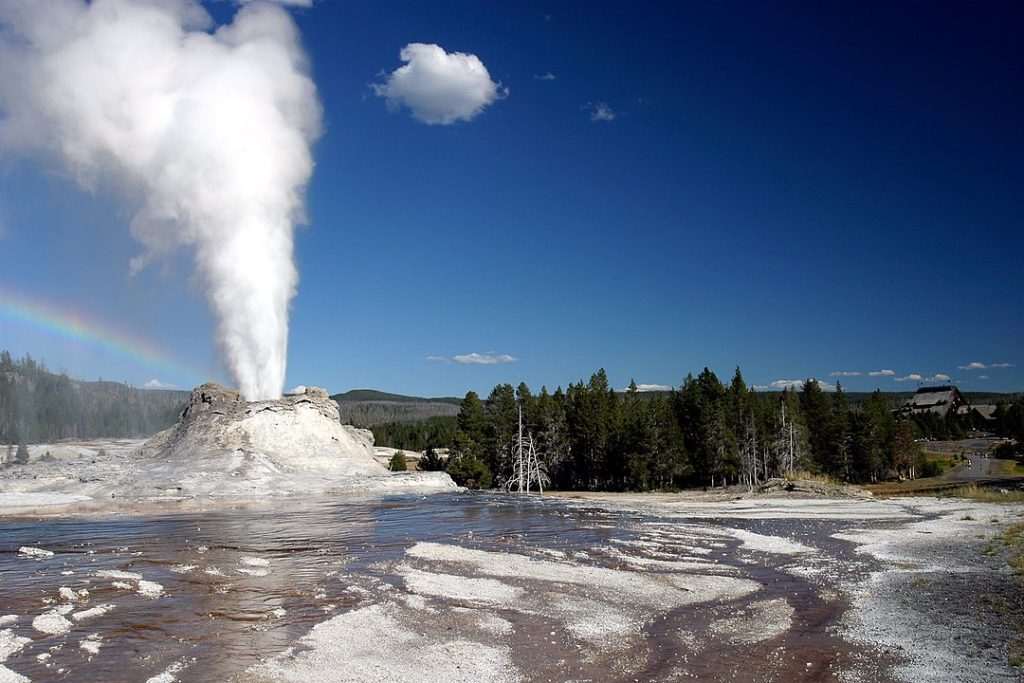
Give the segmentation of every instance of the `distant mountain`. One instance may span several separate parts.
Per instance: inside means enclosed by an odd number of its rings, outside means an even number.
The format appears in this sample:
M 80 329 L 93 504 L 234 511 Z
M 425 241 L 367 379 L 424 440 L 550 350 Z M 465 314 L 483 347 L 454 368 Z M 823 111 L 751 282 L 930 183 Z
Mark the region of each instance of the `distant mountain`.
M 372 402 L 421 403 L 445 403 L 457 406 L 461 404 L 462 399 L 454 397 L 446 397 L 428 398 L 400 395 L 368 389 L 354 389 L 346 392 L 333 395 L 330 397 L 339 403 Z
M 358 389 L 330 396 L 339 404 L 342 421 L 360 427 L 372 427 L 386 423 L 397 423 L 416 422 L 435 417 L 450 417 L 458 414 L 461 400 L 453 397 L 425 398 L 400 395 L 366 389 Z

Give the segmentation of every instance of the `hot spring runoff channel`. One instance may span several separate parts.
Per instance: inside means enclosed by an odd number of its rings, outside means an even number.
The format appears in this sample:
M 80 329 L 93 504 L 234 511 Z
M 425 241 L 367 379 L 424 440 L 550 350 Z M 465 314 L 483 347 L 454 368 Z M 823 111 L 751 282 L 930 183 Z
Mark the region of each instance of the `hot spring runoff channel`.
M 831 544 L 829 556 L 848 555 L 847 572 L 868 570 L 854 559 L 850 545 L 829 539 L 841 522 L 794 520 L 682 520 L 603 510 L 584 502 L 546 497 L 464 493 L 347 501 L 315 500 L 191 513 L 150 515 L 124 513 L 53 519 L 21 518 L 0 522 L 0 628 L 20 643 L 0 664 L 33 680 L 143 681 L 164 674 L 164 680 L 251 680 L 251 667 L 288 649 L 317 624 L 376 605 L 397 609 L 429 638 L 455 634 L 471 640 L 483 632 L 462 617 L 472 610 L 485 614 L 489 640 L 524 680 L 573 677 L 606 680 L 629 676 L 724 675 L 723 667 L 755 666 L 767 676 L 785 675 L 791 667 L 838 667 L 856 652 L 829 632 L 844 608 L 791 568 L 794 556 L 750 549 L 749 538 L 790 538 Z M 620 594 L 666 577 L 682 599 Z M 723 581 L 742 589 L 719 590 Z

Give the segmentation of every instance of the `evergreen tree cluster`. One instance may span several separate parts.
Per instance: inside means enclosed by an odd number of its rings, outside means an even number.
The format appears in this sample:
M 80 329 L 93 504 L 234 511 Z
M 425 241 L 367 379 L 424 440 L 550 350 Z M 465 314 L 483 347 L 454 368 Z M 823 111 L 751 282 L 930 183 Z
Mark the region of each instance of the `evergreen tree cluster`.
M 188 393 L 175 391 L 143 391 L 127 385 L 111 382 L 84 382 L 73 380 L 63 373 L 55 374 L 28 355 L 16 361 L 7 351 L 0 351 L 0 444 L 20 444 L 53 441 L 70 438 L 80 439 L 147 436 L 173 425 L 187 402 Z
M 355 423 L 355 426 L 371 428 L 377 445 L 406 450 L 422 452 L 432 447 L 444 447 L 453 442 L 457 426 L 457 418 L 453 416 L 428 417 L 416 422 L 405 421 L 387 422 L 380 424 L 365 424 Z
M 525 383 L 497 385 L 485 400 L 472 391 L 463 399 L 451 440 L 423 442 L 426 447 L 450 446 L 451 453 L 446 469 L 458 480 L 501 485 L 511 474 L 520 408 L 525 430 L 531 434 L 547 465 L 554 488 L 566 490 L 669 490 L 688 486 L 711 487 L 738 483 L 752 488 L 769 479 L 804 470 L 850 482 L 871 482 L 886 478 L 918 476 L 922 464 L 917 427 L 911 419 L 897 419 L 887 399 L 878 390 L 856 406 L 851 404 L 841 387 L 829 394 L 811 379 L 800 390 L 760 393 L 747 386 L 738 367 L 727 385 L 706 367 L 697 377 L 688 376 L 682 386 L 667 393 L 643 394 L 633 382 L 624 394 L 611 388 L 603 368 L 588 379 L 551 393 L 544 387 L 535 395 Z

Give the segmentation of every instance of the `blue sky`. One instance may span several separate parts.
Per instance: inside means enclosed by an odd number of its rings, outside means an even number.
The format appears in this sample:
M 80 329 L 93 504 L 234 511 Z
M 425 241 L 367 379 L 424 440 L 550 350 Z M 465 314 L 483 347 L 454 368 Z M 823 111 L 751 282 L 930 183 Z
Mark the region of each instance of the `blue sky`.
M 1024 210 L 1024 54 L 1018 47 L 1024 12 L 1018 4 L 946 5 L 939 3 L 618 3 L 324 2 L 293 10 L 323 107 L 324 133 L 313 149 L 316 166 L 307 194 L 308 225 L 298 230 L 295 256 L 301 282 L 292 304 L 287 385 L 316 384 L 335 392 L 361 386 L 425 396 L 486 392 L 499 381 L 564 387 L 604 366 L 612 382 L 675 385 L 707 365 L 726 378 L 738 364 L 751 384 L 815 377 L 854 390 L 906 390 L 947 376 L 967 390 L 1024 391 L 1021 259 Z M 127 229 L 134 207 L 103 187 L 87 193 L 54 169 L 7 157 L 0 169 L 0 289 L 152 342 L 176 362 L 158 368 L 0 316 L 0 345 L 81 377 L 187 385 L 226 376 L 214 343 L 213 323 L 185 250 L 132 276 L 127 263 L 140 250 Z M 477 114 L 447 125 L 422 123 L 409 106 L 392 108 L 373 87 L 402 65 L 398 53 L 410 42 L 476 55 L 500 90 Z M 229 22 L 236 7 L 223 1 L 208 8 L 218 21 Z

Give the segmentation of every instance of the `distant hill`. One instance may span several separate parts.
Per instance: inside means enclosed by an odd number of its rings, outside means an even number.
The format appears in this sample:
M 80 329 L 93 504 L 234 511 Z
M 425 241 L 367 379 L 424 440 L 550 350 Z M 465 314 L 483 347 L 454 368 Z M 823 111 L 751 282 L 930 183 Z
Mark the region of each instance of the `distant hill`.
M 0 353 L 0 443 L 43 442 L 72 438 L 77 439 L 132 437 L 145 437 L 174 424 L 188 400 L 189 391 L 150 391 L 138 389 L 129 385 L 106 381 L 83 381 L 49 371 L 46 366 L 28 356 L 15 360 L 5 351 Z
M 436 417 L 450 417 L 458 414 L 461 399 L 451 397 L 429 398 L 413 397 L 365 389 L 358 389 L 330 396 L 339 404 L 342 421 L 360 427 L 372 427 L 386 423 L 401 423 L 416 422 Z
M 330 397 L 339 403 L 376 402 L 415 403 L 443 403 L 460 406 L 462 399 L 454 397 L 446 397 L 428 398 L 400 395 L 368 389 L 354 389 L 346 392 L 333 395 Z

